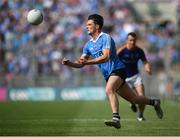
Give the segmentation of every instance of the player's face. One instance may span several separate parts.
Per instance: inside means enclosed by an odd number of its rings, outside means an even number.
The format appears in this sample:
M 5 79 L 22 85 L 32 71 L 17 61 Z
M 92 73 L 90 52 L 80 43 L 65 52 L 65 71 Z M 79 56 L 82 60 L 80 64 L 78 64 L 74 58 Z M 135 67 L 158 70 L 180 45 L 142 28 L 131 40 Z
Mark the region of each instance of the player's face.
M 96 25 L 93 20 L 88 20 L 86 24 L 86 28 L 89 35 L 93 35 L 96 31 Z
M 129 49 L 133 49 L 135 47 L 136 43 L 136 38 L 135 38 L 130 35 L 129 35 L 127 40 L 127 44 L 129 48 Z

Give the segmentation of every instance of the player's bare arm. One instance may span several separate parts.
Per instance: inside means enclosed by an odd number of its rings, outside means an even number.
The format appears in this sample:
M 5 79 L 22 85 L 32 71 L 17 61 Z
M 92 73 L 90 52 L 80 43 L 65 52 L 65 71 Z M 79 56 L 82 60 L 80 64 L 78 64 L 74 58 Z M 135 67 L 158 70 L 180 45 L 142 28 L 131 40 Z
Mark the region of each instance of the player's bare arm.
M 145 71 L 150 75 L 152 75 L 152 71 L 150 63 L 147 61 L 145 61 L 144 64 Z
M 65 58 L 63 58 L 62 63 L 64 65 L 75 68 L 82 68 L 84 65 L 81 63 L 77 61 L 75 61 L 73 62 Z
M 85 59 L 83 60 L 88 59 L 88 56 L 87 56 L 83 54 L 80 58 L 80 59 L 77 60 L 73 62 L 65 58 L 63 58 L 62 63 L 64 65 L 66 65 L 70 67 L 77 68 L 81 68 L 85 65 L 83 64 L 82 64 L 81 60 Z
M 108 59 L 109 61 L 110 53 L 110 49 L 103 49 L 103 54 L 97 58 L 93 59 L 81 59 L 81 63 L 85 65 L 98 64 L 100 64 L 106 62 Z
M 145 71 L 150 75 L 152 75 L 152 71 L 151 66 L 147 59 L 146 60 L 146 55 L 145 57 L 145 61 L 143 61 Z M 140 46 L 137 45 L 135 46 L 139 48 L 144 52 L 142 48 Z

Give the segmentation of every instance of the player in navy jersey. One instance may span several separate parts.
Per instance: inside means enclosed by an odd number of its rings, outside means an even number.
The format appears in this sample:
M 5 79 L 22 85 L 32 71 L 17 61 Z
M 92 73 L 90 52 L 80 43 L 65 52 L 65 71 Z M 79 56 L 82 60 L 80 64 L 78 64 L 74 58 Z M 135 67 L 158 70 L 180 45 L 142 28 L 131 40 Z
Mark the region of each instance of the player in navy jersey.
M 117 54 L 119 57 L 124 63 L 126 67 L 126 74 L 127 76 L 126 81 L 129 85 L 135 92 L 138 96 L 145 96 L 145 91 L 144 86 L 142 82 L 142 78 L 139 72 L 138 67 L 138 61 L 140 60 L 143 62 L 145 70 L 150 76 L 152 72 L 150 65 L 146 58 L 144 51 L 139 47 L 136 44 L 137 35 L 133 32 L 132 32 L 127 35 L 127 43 L 119 48 L 117 51 Z M 143 113 L 145 108 L 145 104 L 140 104 L 138 105 L 137 120 L 140 121 L 145 120 Z M 135 104 L 133 102 L 131 105 L 131 109 L 135 112 L 137 111 L 137 108 Z
M 161 118 L 163 117 L 163 113 L 161 108 L 160 105 L 160 100 L 156 99 L 150 99 L 143 96 L 136 96 L 136 95 L 128 85 L 125 81 L 126 76 L 125 67 L 123 63 L 124 62 L 121 62 L 116 53 L 116 50 L 115 43 L 111 36 L 107 34 L 102 32 L 101 29 L 102 29 L 104 20 L 102 16 L 97 14 L 93 14 L 88 17 L 88 19 L 86 25 L 87 30 L 88 34 L 93 38 L 84 45 L 83 52 L 79 59 L 75 61 L 71 61 L 63 57 L 62 64 L 75 68 L 81 68 L 87 65 L 97 64 L 104 77 L 106 81 L 106 94 L 109 100 L 112 112 L 112 119 L 110 120 L 105 120 L 105 124 L 108 126 L 112 126 L 118 129 L 119 128 L 121 127 L 120 121 L 119 110 L 119 103 L 117 95 L 118 94 L 122 97 L 126 99 L 127 101 L 132 102 L 139 104 L 146 104 L 154 106 L 156 112 L 158 117 Z

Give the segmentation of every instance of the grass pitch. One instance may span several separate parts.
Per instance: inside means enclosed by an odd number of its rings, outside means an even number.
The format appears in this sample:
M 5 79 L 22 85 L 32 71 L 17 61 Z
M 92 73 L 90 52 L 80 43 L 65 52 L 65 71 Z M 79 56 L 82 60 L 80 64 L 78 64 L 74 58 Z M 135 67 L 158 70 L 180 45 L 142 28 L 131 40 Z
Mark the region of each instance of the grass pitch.
M 138 122 L 136 119 L 136 115 L 131 111 L 127 102 L 121 99 L 120 103 L 121 125 L 122 125 L 121 129 L 116 129 L 112 127 L 106 127 L 103 120 L 111 118 L 111 112 L 110 107 L 108 101 L 68 101 L 46 102 L 0 102 L 0 135 L 32 136 L 34 135 L 39 136 L 45 135 L 46 136 L 180 136 L 180 102 L 166 101 L 162 101 L 162 107 L 164 111 L 164 117 L 162 120 L 158 119 L 155 113 L 154 108 L 150 106 L 146 106 L 145 114 L 144 115 L 147 120 L 143 122 Z

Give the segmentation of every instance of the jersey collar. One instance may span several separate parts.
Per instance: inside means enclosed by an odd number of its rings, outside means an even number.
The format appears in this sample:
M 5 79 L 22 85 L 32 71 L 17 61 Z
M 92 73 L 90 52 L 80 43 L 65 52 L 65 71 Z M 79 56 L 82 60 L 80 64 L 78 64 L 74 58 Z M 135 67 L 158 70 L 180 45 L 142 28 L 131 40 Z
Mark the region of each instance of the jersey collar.
M 93 40 L 91 37 L 90 41 L 95 42 L 98 40 L 100 36 L 104 34 L 105 33 L 101 32 L 96 39 L 97 40 Z

